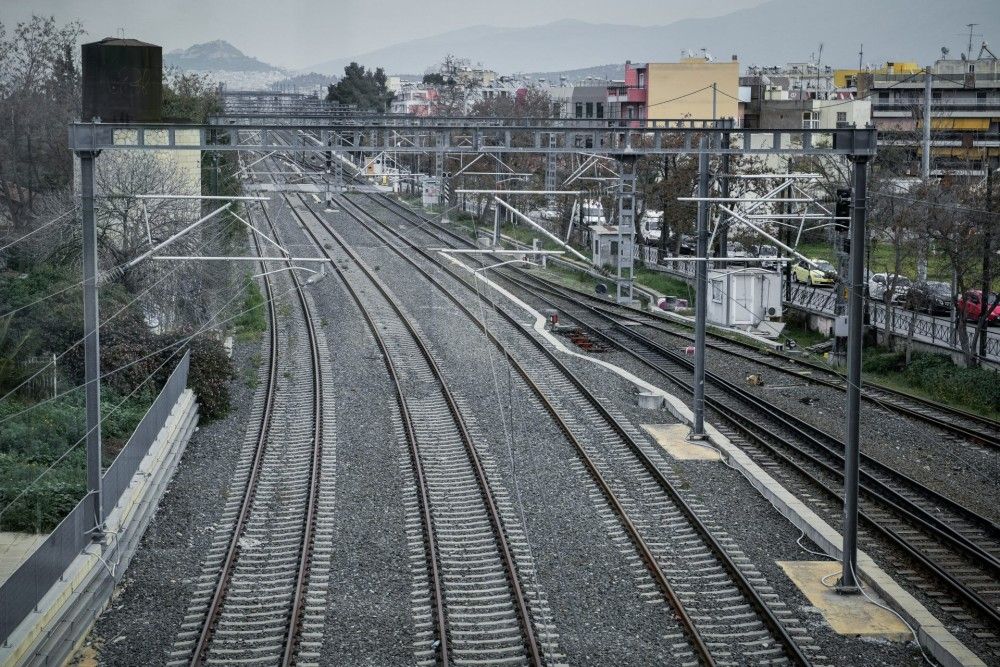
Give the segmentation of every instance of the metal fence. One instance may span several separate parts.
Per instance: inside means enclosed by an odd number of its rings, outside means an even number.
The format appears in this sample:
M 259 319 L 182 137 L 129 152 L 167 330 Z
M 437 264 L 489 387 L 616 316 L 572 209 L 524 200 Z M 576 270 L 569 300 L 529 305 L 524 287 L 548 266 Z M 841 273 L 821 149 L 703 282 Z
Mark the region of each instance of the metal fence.
M 914 327 L 914 340 L 927 344 L 957 352 L 961 351 L 956 328 L 950 318 L 935 317 L 895 306 L 892 310 L 891 331 L 896 336 L 907 337 L 912 323 Z M 832 289 L 817 288 L 795 283 L 790 299 L 785 301 L 786 306 L 814 314 L 833 317 L 837 293 Z M 658 248 L 640 245 L 636 252 L 636 258 L 641 258 L 647 267 L 693 282 L 695 262 L 682 259 L 664 264 L 658 264 Z M 869 305 L 869 325 L 885 331 L 887 311 L 885 304 L 872 301 Z M 1000 332 L 988 329 L 985 359 L 992 362 L 1000 362 Z M 970 342 L 974 335 L 974 325 L 967 325 Z
M 932 345 L 961 351 L 961 345 L 958 339 L 958 330 L 950 318 L 934 317 L 899 308 L 893 308 L 888 327 L 887 322 L 888 310 L 884 304 L 871 302 L 869 306 L 870 324 L 882 330 L 889 330 L 895 335 L 901 338 L 908 338 L 911 326 L 913 327 L 913 340 Z M 1000 333 L 986 329 L 986 347 L 984 359 L 994 362 L 1000 362 Z M 966 325 L 968 340 L 972 343 L 975 333 L 975 325 Z
M 0 637 L 5 643 L 13 631 L 37 605 L 70 564 L 91 541 L 90 533 L 95 523 L 92 505 L 81 500 L 74 508 L 7 580 L 0 585 Z M 123 449 L 103 475 L 103 509 L 107 514 L 114 508 L 166 420 L 187 384 L 190 355 L 189 351 L 184 355 Z
M 957 328 L 950 318 L 927 315 L 896 306 L 892 310 L 888 329 L 897 337 L 907 338 L 912 324 L 914 332 L 913 339 L 919 342 L 955 351 L 961 351 Z M 834 311 L 835 295 L 834 290 L 810 287 L 803 285 L 796 285 L 793 291 L 791 300 L 786 302 L 790 306 L 812 313 L 832 316 Z M 884 303 L 870 301 L 868 305 L 869 309 L 869 324 L 883 331 L 887 329 L 886 323 L 889 310 Z M 1000 333 L 989 329 L 986 333 L 987 338 L 985 359 L 994 362 L 1000 362 Z M 973 340 L 975 325 L 966 324 L 969 340 Z

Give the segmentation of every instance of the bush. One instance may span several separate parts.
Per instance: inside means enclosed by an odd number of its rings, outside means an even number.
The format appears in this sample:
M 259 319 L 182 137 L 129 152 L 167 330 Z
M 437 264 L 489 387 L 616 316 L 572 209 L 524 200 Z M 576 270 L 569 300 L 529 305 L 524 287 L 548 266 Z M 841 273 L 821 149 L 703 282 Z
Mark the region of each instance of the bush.
M 245 278 L 245 288 L 247 295 L 241 307 L 241 314 L 233 319 L 233 327 L 236 335 L 242 339 L 253 338 L 267 329 L 267 318 L 264 297 L 258 285 L 248 274 Z
M 47 531 L 53 529 L 84 495 L 86 487 L 86 471 L 85 448 L 82 442 L 66 455 L 67 449 L 78 443 L 85 434 L 84 397 L 82 391 L 76 391 L 57 400 L 41 404 L 21 414 L 31 404 L 18 401 L 8 401 L 0 404 L 0 418 L 7 419 L 0 430 L 0 511 L 22 492 L 26 491 L 0 518 L 0 530 Z M 123 400 L 121 395 L 109 390 L 102 395 L 104 463 L 108 467 L 132 433 L 151 403 L 153 386 L 148 393 L 141 393 Z M 121 407 L 111 412 L 121 402 Z M 41 475 L 36 483 L 31 482 Z
M 996 372 L 979 368 L 963 368 L 955 365 L 947 357 L 931 354 L 914 354 L 910 364 L 903 373 L 913 383 L 934 396 L 946 396 L 955 401 L 983 411 L 1000 412 L 1000 377 Z
M 905 365 L 905 355 L 901 352 L 865 354 L 864 371 L 890 377 L 929 395 L 935 399 L 968 407 L 981 412 L 1000 413 L 1000 378 L 996 372 L 979 368 L 965 368 L 957 366 L 947 357 L 929 353 L 913 353 L 909 366 Z
M 904 370 L 905 360 L 905 354 L 902 352 L 881 352 L 870 353 L 866 351 L 863 362 L 863 370 L 870 373 L 883 374 L 896 373 Z
M 201 408 L 201 416 L 206 423 L 226 416 L 230 408 L 230 397 L 228 381 L 236 377 L 231 362 L 220 340 L 205 338 L 195 338 L 190 342 L 191 362 L 188 379 L 188 385 L 197 395 Z

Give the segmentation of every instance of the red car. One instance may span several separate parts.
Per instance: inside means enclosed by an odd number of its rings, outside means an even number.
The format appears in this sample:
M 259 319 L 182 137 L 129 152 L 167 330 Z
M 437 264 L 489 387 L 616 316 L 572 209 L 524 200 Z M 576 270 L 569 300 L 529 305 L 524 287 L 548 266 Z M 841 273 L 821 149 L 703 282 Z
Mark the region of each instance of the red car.
M 967 320 L 972 321 L 977 321 L 981 314 L 983 306 L 982 301 L 982 294 L 981 290 L 971 290 L 966 292 L 957 299 L 956 306 L 957 310 L 964 315 Z M 987 316 L 987 324 L 995 324 L 1000 318 L 1000 304 L 997 304 Z M 997 294 L 991 293 L 988 300 L 987 307 L 997 302 Z

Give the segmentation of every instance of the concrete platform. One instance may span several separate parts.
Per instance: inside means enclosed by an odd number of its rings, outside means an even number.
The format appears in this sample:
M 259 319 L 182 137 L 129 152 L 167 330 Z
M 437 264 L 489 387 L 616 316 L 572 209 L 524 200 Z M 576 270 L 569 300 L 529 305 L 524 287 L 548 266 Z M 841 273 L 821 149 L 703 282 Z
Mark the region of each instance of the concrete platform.
M 15 532 L 0 532 L 0 583 L 6 581 L 46 538 L 48 534 L 35 534 Z
M 687 424 L 642 424 L 641 427 L 671 456 L 675 459 L 688 461 L 693 460 L 718 461 L 722 459 L 720 452 L 709 445 L 690 442 L 687 437 L 691 429 Z
M 878 606 L 863 595 L 840 595 L 832 587 L 838 579 L 842 567 L 838 561 L 777 561 L 779 565 L 813 605 L 818 608 L 834 631 L 842 635 L 879 637 L 893 641 L 908 641 L 913 637 L 908 627 L 894 614 Z M 865 594 L 881 604 L 886 604 L 866 585 Z

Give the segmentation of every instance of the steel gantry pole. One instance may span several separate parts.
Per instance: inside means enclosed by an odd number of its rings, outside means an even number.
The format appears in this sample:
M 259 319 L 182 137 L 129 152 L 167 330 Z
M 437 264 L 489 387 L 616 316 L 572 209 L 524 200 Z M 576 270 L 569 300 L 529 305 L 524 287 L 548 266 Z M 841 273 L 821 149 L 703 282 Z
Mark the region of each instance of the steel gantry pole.
M 730 156 L 728 152 L 724 152 L 721 158 L 720 170 L 723 174 L 719 177 L 720 195 L 723 198 L 730 198 Z M 720 216 L 717 235 L 719 240 L 719 249 L 718 256 L 722 258 L 728 257 L 728 215 L 724 214 Z M 730 134 L 727 132 L 722 135 L 721 144 L 722 148 L 728 150 L 730 147 Z
M 81 214 L 83 238 L 83 279 L 85 401 L 86 409 L 86 461 L 88 498 L 94 515 L 93 539 L 97 540 L 103 538 L 104 524 L 102 501 L 102 448 L 100 392 L 100 360 L 97 235 L 94 199 L 95 179 L 95 160 L 100 151 L 80 151 L 81 195 Z
M 851 237 L 847 359 L 848 371 L 847 404 L 847 431 L 845 447 L 844 496 L 844 517 L 842 555 L 842 574 L 836 590 L 842 593 L 851 594 L 860 593 L 860 584 L 857 578 L 858 495 L 860 455 L 860 417 L 863 328 L 864 254 L 866 227 L 866 197 L 868 156 L 851 155 L 853 196 L 850 232 Z
M 632 304 L 633 293 L 635 233 L 636 156 L 623 156 L 620 161 L 620 173 L 618 185 L 618 196 L 619 212 L 617 242 L 616 303 Z
M 709 203 L 707 199 L 709 192 L 709 146 L 707 137 L 702 137 L 699 142 L 699 167 L 697 225 L 697 259 L 695 270 L 696 274 L 694 364 L 693 401 L 693 427 L 691 439 L 704 439 L 705 343 L 707 308 L 708 228 Z

